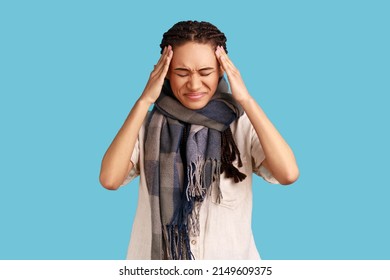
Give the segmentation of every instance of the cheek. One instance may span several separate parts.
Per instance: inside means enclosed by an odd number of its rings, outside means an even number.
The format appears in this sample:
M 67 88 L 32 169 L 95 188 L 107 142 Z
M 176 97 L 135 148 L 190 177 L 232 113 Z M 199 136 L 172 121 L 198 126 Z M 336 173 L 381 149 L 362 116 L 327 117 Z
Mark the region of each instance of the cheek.
M 179 80 L 177 76 L 171 76 L 169 80 L 170 80 L 170 82 L 171 88 L 175 95 L 179 92 L 181 87 L 183 87 L 184 83 L 180 78 Z
M 207 82 L 207 84 L 210 86 L 208 87 L 215 88 L 218 86 L 219 76 L 218 74 L 214 75 L 212 77 L 208 77 Z
M 179 80 L 177 77 L 178 76 L 171 76 L 170 81 L 171 86 L 175 86 L 179 84 L 180 81 Z

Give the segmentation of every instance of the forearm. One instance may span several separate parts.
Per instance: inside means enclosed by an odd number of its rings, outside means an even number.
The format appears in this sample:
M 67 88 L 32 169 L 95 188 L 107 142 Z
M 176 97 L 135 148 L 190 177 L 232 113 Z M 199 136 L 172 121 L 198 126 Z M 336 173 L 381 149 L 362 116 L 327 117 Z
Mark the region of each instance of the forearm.
M 291 184 L 298 178 L 299 172 L 294 155 L 290 147 L 283 138 L 268 118 L 262 109 L 251 96 L 240 102 L 253 126 L 257 134 L 263 149 L 265 157 L 264 165 L 281 184 Z
M 101 166 L 100 177 L 100 182 L 105 188 L 114 190 L 118 188 L 125 178 L 132 166 L 130 159 L 134 149 L 135 144 L 137 140 L 138 134 L 149 109 L 150 103 L 142 99 L 139 99 L 130 112 L 124 123 L 104 155 Z

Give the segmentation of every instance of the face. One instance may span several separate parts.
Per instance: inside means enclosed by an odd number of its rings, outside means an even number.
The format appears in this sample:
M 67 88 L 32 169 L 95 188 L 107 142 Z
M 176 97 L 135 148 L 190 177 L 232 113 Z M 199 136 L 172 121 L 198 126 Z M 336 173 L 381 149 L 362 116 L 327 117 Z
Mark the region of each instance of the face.
M 172 90 L 176 98 L 186 107 L 193 110 L 200 109 L 207 105 L 217 89 L 219 78 L 223 73 L 216 58 L 214 47 L 210 44 L 204 44 L 192 42 L 189 42 L 185 44 L 174 48 L 173 55 L 167 77 L 170 81 Z

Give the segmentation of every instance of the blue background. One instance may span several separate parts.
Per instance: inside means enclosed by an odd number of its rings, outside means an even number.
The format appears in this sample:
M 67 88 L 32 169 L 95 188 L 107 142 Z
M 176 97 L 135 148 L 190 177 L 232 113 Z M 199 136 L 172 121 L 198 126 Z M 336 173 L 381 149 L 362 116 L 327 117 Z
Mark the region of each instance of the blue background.
M 101 158 L 145 85 L 151 70 L 159 57 L 159 45 L 163 33 L 179 20 L 193 19 L 211 21 L 227 35 L 230 57 L 240 71 L 250 91 L 294 150 L 301 172 L 300 180 L 290 187 L 273 186 L 256 177 L 254 183 L 253 229 L 257 245 L 264 259 L 390 259 L 389 147 L 390 41 L 390 6 L 388 1 L 235 1 L 198 1 L 191 1 L 48 1 L 1 1 L 0 6 L 0 104 L 1 140 L 0 151 L 0 259 L 125 259 L 126 252 L 137 201 L 138 180 L 115 192 L 104 190 L 98 181 Z

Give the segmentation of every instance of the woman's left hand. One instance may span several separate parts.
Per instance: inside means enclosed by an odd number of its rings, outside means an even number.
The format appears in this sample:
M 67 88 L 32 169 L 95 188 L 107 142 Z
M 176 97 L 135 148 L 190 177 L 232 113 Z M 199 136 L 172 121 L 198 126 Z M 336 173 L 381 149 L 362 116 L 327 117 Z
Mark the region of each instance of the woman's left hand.
M 227 74 L 233 96 L 238 103 L 240 103 L 252 124 L 256 132 L 262 146 L 264 152 L 265 158 L 262 164 L 273 176 L 278 182 L 285 185 L 293 183 L 299 176 L 299 170 L 293 152 L 289 146 L 273 125 L 264 112 L 254 99 L 250 95 L 244 83 L 238 70 L 231 61 L 222 47 L 218 46 L 215 53 L 218 60 L 223 69 Z
M 250 95 L 238 70 L 234 65 L 226 53 L 223 47 L 217 46 L 215 53 L 217 58 L 222 68 L 226 73 L 228 78 L 232 93 L 233 97 L 241 104 L 246 101 L 250 99 Z

